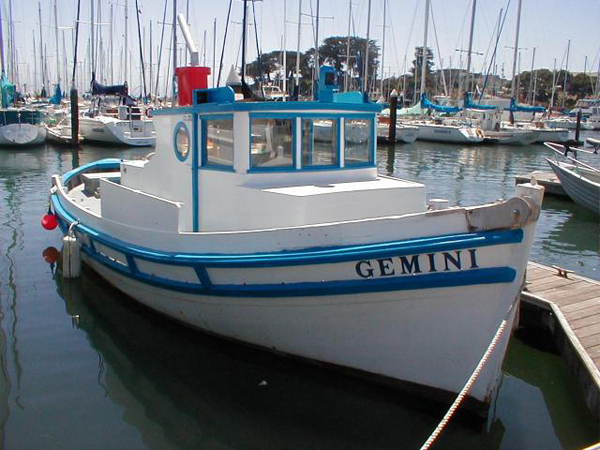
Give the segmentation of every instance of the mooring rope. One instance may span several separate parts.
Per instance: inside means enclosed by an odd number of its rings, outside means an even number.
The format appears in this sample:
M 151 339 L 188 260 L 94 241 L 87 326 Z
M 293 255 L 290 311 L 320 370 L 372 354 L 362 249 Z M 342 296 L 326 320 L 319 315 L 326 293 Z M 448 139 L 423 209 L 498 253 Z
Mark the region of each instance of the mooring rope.
M 428 450 L 433 444 L 439 436 L 455 413 L 477 379 L 492 353 L 495 349 L 500 338 L 506 329 L 508 323 L 508 319 L 514 306 L 516 303 L 516 298 L 508 310 L 487 349 L 465 385 L 458 395 L 453 403 L 434 431 L 423 445 L 422 444 L 421 450 Z

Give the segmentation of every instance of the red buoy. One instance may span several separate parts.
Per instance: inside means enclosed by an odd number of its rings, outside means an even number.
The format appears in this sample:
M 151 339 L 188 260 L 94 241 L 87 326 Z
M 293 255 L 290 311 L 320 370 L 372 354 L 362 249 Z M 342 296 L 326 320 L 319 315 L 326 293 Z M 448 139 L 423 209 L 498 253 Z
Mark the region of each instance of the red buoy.
M 58 223 L 57 219 L 55 215 L 49 212 L 50 213 L 48 213 L 42 217 L 41 222 L 42 227 L 47 230 L 53 230 L 57 227 Z
M 52 246 L 49 247 L 48 247 L 43 251 L 42 255 L 45 261 L 46 262 L 50 264 L 56 263 L 60 257 L 60 253 L 59 250 Z

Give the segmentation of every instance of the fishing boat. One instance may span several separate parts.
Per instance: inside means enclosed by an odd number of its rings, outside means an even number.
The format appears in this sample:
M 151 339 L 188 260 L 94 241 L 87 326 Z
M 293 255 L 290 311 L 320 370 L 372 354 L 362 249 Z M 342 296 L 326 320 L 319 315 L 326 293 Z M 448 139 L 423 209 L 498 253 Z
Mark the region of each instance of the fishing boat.
M 152 112 L 158 128 L 156 152 L 141 160 L 104 159 L 52 177 L 51 208 L 63 232 L 79 242 L 82 261 L 122 292 L 158 312 L 203 331 L 422 394 L 448 403 L 463 387 L 502 323 L 512 327 L 544 190 L 535 185 L 519 185 L 514 198 L 473 207 L 450 207 L 440 200 L 427 204 L 424 184 L 382 175 L 377 173 L 375 122 L 381 107 L 369 102 L 343 102 L 336 92 L 335 69 L 323 67 L 319 79 L 318 102 L 279 102 L 237 101 L 231 87 L 179 91 L 179 106 Z M 496 392 L 509 334 L 504 333 L 468 395 L 470 408 L 485 415 Z M 317 120 L 334 122 L 330 142 L 318 142 L 309 131 Z M 348 142 L 345 131 L 357 123 L 365 133 L 360 143 Z M 187 71 L 179 77 L 205 77 L 208 71 Z M 197 83 L 180 80 L 179 86 L 207 85 L 206 78 Z M 268 126 L 272 130 L 268 141 L 262 131 Z
M 600 216 L 600 169 L 587 164 L 568 154 L 570 152 L 589 152 L 583 149 L 573 149 L 553 144 L 547 143 L 545 145 L 554 150 L 555 154 L 566 158 L 568 162 L 559 161 L 557 157 L 555 160 L 546 157 L 548 163 L 560 181 L 565 191 L 574 202 L 584 207 Z
M 154 146 L 156 141 L 153 120 L 148 114 L 149 110 L 145 106 L 139 105 L 128 94 L 127 84 L 111 86 L 102 86 L 93 79 L 92 84 L 93 98 L 89 109 L 79 118 L 80 133 L 86 141 L 116 145 L 139 146 Z

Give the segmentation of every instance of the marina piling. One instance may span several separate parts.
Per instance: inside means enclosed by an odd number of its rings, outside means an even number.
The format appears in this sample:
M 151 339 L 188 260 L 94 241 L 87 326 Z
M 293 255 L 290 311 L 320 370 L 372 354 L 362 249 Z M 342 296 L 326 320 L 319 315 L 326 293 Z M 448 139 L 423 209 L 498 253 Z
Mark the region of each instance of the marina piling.
M 71 145 L 79 145 L 79 122 L 78 95 L 78 91 L 76 88 L 72 88 L 70 92 L 71 119 Z
M 390 93 L 390 116 L 389 131 L 388 138 L 389 142 L 394 143 L 396 142 L 396 131 L 397 111 L 398 95 L 395 89 Z
M 577 113 L 576 126 L 575 137 L 575 141 L 578 145 L 579 141 L 581 127 L 581 123 L 582 115 L 581 108 L 580 108 Z

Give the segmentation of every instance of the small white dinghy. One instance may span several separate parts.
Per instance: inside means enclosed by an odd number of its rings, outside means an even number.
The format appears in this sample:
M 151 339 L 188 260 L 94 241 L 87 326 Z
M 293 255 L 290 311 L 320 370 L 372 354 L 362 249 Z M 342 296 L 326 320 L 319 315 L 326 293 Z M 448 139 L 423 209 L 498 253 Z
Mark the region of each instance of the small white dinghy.
M 515 198 L 473 207 L 427 207 L 424 184 L 378 175 L 376 164 L 376 116 L 381 106 L 369 103 L 338 102 L 333 68 L 321 68 L 318 102 L 236 102 L 232 88 L 198 89 L 184 94 L 193 98 L 193 104 L 155 111 L 158 144 L 152 158 L 132 161 L 113 159 L 98 161 L 52 178 L 51 205 L 65 234 L 70 226 L 81 245 L 82 261 L 123 292 L 160 313 L 210 333 L 328 366 L 450 402 L 469 378 L 503 320 L 511 329 L 539 214 L 544 188 L 519 184 Z M 469 394 L 469 405 L 485 415 L 496 392 L 510 332 L 503 334 Z M 327 121 L 329 130 L 316 140 L 314 128 Z

